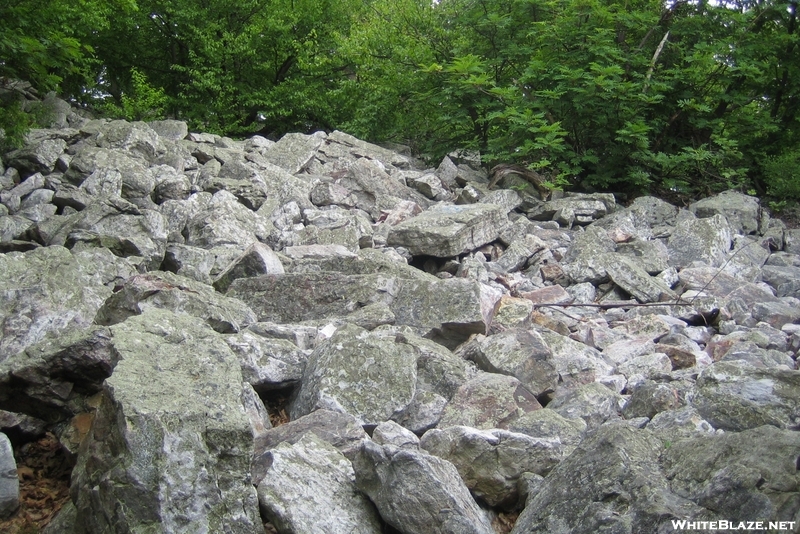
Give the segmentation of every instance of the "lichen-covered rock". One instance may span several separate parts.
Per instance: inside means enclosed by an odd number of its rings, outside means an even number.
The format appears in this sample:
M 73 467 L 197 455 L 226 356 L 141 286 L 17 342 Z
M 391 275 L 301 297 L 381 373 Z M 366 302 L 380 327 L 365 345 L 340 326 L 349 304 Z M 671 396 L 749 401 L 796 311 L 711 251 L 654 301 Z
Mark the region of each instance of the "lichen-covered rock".
M 706 218 L 696 218 L 687 212 L 683 212 L 684 216 L 679 219 L 673 232 L 668 241 L 669 265 L 676 267 L 686 267 L 695 261 L 700 261 L 712 267 L 720 267 L 725 260 L 727 253 L 731 247 L 732 232 L 727 220 L 719 214 Z
M 175 312 L 193 315 L 202 319 L 217 331 L 225 333 L 237 332 L 251 324 L 256 322 L 256 317 L 252 310 L 241 301 L 218 294 L 209 286 L 169 272 L 154 271 L 149 273 L 132 276 L 114 293 L 110 296 L 98 311 L 95 320 L 96 324 L 109 325 L 120 323 L 130 316 L 140 314 L 151 308 L 169 309 Z
M 12 515 L 18 509 L 20 501 L 19 486 L 19 480 L 17 474 L 17 467 L 10 441 L 5 433 L 0 433 L 0 520 Z
M 353 463 L 357 487 L 372 500 L 384 520 L 402 532 L 413 532 L 419 534 L 490 534 L 494 532 L 486 515 L 475 502 L 452 464 L 440 458 L 418 451 L 386 445 L 382 446 L 370 441 L 364 441 Z
M 773 425 L 779 428 L 794 429 L 800 422 L 800 371 L 778 368 L 759 368 L 742 361 L 717 362 L 704 370 L 697 378 L 697 391 L 692 402 L 696 409 L 712 426 L 729 431 L 742 431 L 764 425 Z
M 552 354 L 542 338 L 536 331 L 510 329 L 491 336 L 478 335 L 462 347 L 459 352 L 466 358 L 475 362 L 482 371 L 504 374 L 517 378 L 535 396 L 554 392 L 558 383 L 559 376 L 551 360 Z
M 100 327 L 89 327 L 69 331 L 30 346 L 0 363 L 0 408 L 33 416 L 51 423 L 62 421 L 87 409 L 86 398 L 100 391 L 104 380 L 110 376 L 119 359 L 119 354 L 113 349 L 109 329 Z
M 255 437 L 254 452 L 252 466 L 252 479 L 254 484 L 258 485 L 264 477 L 270 464 L 271 459 L 269 452 L 282 443 L 295 444 L 308 434 L 312 434 L 317 438 L 331 445 L 349 459 L 353 459 L 363 440 L 370 439 L 358 420 L 349 414 L 324 409 L 320 409 L 282 425 L 274 427 Z
M 294 419 L 322 408 L 344 411 L 356 417 L 364 424 L 375 424 L 393 417 L 406 408 L 413 398 L 415 390 L 417 354 L 413 347 L 399 340 L 392 334 L 371 333 L 354 325 L 346 325 L 335 332 L 332 337 L 319 345 L 309 358 L 300 387 L 289 408 L 290 417 Z
M 761 426 L 749 430 L 712 435 L 706 434 L 673 442 L 664 450 L 661 460 L 663 471 L 670 481 L 670 487 L 676 493 L 713 512 L 715 518 L 736 522 L 751 521 L 756 517 L 764 521 L 795 521 L 800 510 L 800 476 L 797 469 L 797 454 L 800 449 L 800 434 L 793 430 L 782 430 L 772 426 Z
M 5 360 L 49 335 L 58 335 L 71 330 L 79 330 L 90 325 L 103 302 L 112 294 L 112 290 L 103 284 L 112 281 L 104 276 L 104 263 L 96 262 L 94 258 L 72 253 L 64 247 L 40 247 L 25 253 L 0 254 L 0 271 L 3 275 L 0 279 L 0 323 L 3 329 L 0 341 L 0 362 Z
M 269 452 L 269 466 L 264 477 L 258 487 L 259 504 L 263 514 L 280 532 L 344 532 L 356 534 L 381 534 L 382 525 L 374 505 L 356 488 L 354 471 L 350 462 L 337 449 L 309 433 L 294 444 L 282 443 Z
M 420 447 L 429 453 L 451 462 L 456 468 L 467 486 L 474 495 L 490 506 L 512 508 L 518 503 L 518 483 L 524 473 L 533 473 L 544 476 L 565 457 L 565 448 L 558 438 L 536 438 L 528 435 L 498 429 L 480 430 L 462 426 L 427 431 L 420 442 Z
M 651 433 L 620 423 L 604 425 L 587 437 L 570 456 L 553 469 L 530 496 L 513 529 L 512 534 L 546 533 L 551 534 L 587 534 L 599 532 L 609 532 L 631 534 L 643 532 L 662 532 L 671 527 L 671 520 L 689 518 L 700 520 L 712 517 L 710 513 L 688 499 L 670 492 L 669 482 L 659 468 L 658 459 L 665 445 Z
M 467 426 L 481 429 L 506 428 L 526 413 L 541 409 L 541 405 L 533 394 L 525 388 L 521 382 L 514 377 L 491 373 L 479 373 L 477 376 L 464 383 L 456 392 L 445 410 L 439 425 L 442 429 L 451 426 Z
M 703 218 L 712 217 L 717 214 L 723 215 L 727 220 L 733 232 L 748 234 L 758 231 L 761 218 L 761 210 L 758 199 L 735 191 L 729 190 L 714 196 L 702 199 L 692 204 L 689 209 L 698 217 Z
M 400 246 L 406 248 L 412 255 L 426 255 L 438 257 L 451 257 L 474 250 L 498 238 L 500 230 L 507 224 L 506 212 L 499 207 L 492 205 L 477 204 L 475 205 L 442 205 L 432 208 L 393 227 L 389 234 L 387 244 L 391 246 Z
M 122 358 L 113 375 L 107 379 L 93 426 L 82 447 L 73 475 L 71 497 L 77 508 L 76 530 L 83 532 L 108 532 L 115 531 L 179 533 L 200 531 L 253 534 L 262 530 L 258 513 L 256 492 L 250 482 L 250 460 L 253 449 L 252 430 L 241 401 L 242 383 L 239 361 L 217 334 L 197 318 L 164 310 L 153 309 L 112 327 L 114 346 Z
M 307 357 L 296 345 L 287 340 L 269 338 L 262 336 L 251 330 L 243 330 L 236 334 L 226 337 L 226 341 L 233 351 L 239 356 L 244 380 L 254 387 L 257 391 L 265 391 L 289 387 L 298 383 L 302 377 L 306 363 Z

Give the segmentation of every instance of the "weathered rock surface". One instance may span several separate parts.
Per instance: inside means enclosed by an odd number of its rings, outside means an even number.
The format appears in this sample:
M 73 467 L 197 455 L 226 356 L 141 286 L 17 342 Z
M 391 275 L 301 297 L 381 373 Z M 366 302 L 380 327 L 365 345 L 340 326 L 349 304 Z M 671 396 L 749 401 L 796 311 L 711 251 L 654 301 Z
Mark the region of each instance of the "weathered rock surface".
M 83 119 L 54 97 L 55 127 L 31 132 L 24 147 L 0 157 L 0 386 L 0 427 L 14 446 L 50 431 L 77 460 L 72 477 L 71 502 L 45 532 L 264 532 L 323 532 L 486 532 L 521 510 L 514 533 L 671 532 L 674 520 L 796 520 L 800 515 L 797 478 L 800 326 L 800 232 L 769 216 L 756 198 L 728 191 L 680 209 L 654 197 L 640 197 L 623 209 L 609 193 L 555 193 L 543 201 L 510 188 L 489 190 L 479 159 L 452 154 L 431 170 L 404 152 L 367 143 L 341 132 L 288 135 L 274 143 L 258 136 L 242 141 L 189 131 L 182 121 L 143 123 Z
M 493 530 L 486 515 L 476 504 L 452 463 L 419 451 L 387 445 L 382 446 L 370 441 L 365 441 L 354 461 L 357 487 L 374 502 L 382 518 L 388 523 L 402 532 L 413 532 L 423 534 L 491 534 Z
M 76 530 L 91 532 L 117 531 L 192 532 L 202 531 L 255 533 L 262 529 L 258 514 L 256 491 L 250 480 L 250 460 L 253 449 L 252 432 L 241 400 L 242 380 L 239 362 L 219 335 L 197 318 L 160 309 L 152 309 L 112 327 L 115 349 L 122 356 L 112 376 L 107 379 L 92 429 L 83 443 L 71 489 L 72 500 L 77 506 Z
M 345 532 L 357 534 L 379 534 L 382 530 L 381 521 L 374 506 L 365 495 L 356 488 L 354 471 L 350 461 L 331 445 L 309 434 L 293 445 L 282 443 L 269 452 L 268 467 L 262 481 L 258 486 L 258 498 L 263 515 L 278 529 L 285 532 Z
M 0 519 L 5 518 L 13 514 L 19 506 L 19 481 L 17 477 L 17 467 L 12 448 L 11 443 L 8 438 L 4 433 L 0 433 Z

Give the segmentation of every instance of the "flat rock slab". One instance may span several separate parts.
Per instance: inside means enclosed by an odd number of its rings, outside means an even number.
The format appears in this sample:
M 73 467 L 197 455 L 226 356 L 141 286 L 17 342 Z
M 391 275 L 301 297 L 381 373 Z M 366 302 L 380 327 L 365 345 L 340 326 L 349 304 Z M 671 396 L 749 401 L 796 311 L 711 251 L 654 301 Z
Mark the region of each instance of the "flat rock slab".
M 476 204 L 472 205 L 440 205 L 402 222 L 391 229 L 387 239 L 387 245 L 404 247 L 413 255 L 425 255 L 444 258 L 457 256 L 471 251 L 498 238 L 501 230 L 507 223 L 506 212 L 500 207 L 492 205 Z
M 76 530 L 91 532 L 113 532 L 118 531 L 166 533 L 217 532 L 253 534 L 263 532 L 257 506 L 257 495 L 250 481 L 250 461 L 253 450 L 253 433 L 242 403 L 242 378 L 238 360 L 219 335 L 197 318 L 154 308 L 113 327 L 114 345 L 122 359 L 106 383 L 93 426 L 82 447 L 73 475 L 72 496 L 77 508 Z

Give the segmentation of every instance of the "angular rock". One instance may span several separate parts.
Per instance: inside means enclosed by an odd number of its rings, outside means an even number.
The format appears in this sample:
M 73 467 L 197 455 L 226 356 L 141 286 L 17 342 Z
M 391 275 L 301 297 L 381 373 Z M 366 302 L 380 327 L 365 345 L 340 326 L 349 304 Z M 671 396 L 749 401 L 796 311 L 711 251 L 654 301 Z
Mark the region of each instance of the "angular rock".
M 559 376 L 551 360 L 553 355 L 537 331 L 510 329 L 488 337 L 478 335 L 460 349 L 460 355 L 475 362 L 480 369 L 489 373 L 498 373 L 515 377 L 535 396 L 554 392 L 558 383 Z
M 619 418 L 623 405 L 623 397 L 609 388 L 597 382 L 582 385 L 561 395 L 556 396 L 546 407 L 568 419 L 582 418 L 586 423 L 589 430 L 596 428 L 607 421 Z
M 651 277 L 643 267 L 625 254 L 608 253 L 601 258 L 607 274 L 615 284 L 642 303 L 658 302 L 666 300 L 673 300 L 678 297 L 667 285 L 657 278 Z
M 667 384 L 656 383 L 651 381 L 647 381 L 636 386 L 622 411 L 623 416 L 627 419 L 631 419 L 641 417 L 646 417 L 652 419 L 659 413 L 679 408 L 681 404 L 678 392 Z
M 289 407 L 289 414 L 292 419 L 306 415 L 320 408 L 346 412 L 354 416 L 364 424 L 375 424 L 387 420 L 400 413 L 411 402 L 415 391 L 417 354 L 413 347 L 394 336 L 368 332 L 354 325 L 346 325 L 336 331 L 332 337 L 318 346 L 309 358 L 299 389 Z
M 204 284 L 211 284 L 212 280 L 210 274 L 215 265 L 215 256 L 213 252 L 205 249 L 174 243 L 168 245 L 165 254 L 160 270 L 172 272 L 178 275 L 193 279 Z
M 506 213 L 497 206 L 477 204 L 464 206 L 440 205 L 402 222 L 391 229 L 387 241 L 388 246 L 400 246 L 406 248 L 413 255 L 425 255 L 444 258 L 456 256 L 476 249 L 498 238 L 500 230 L 507 222 Z
M 253 451 L 252 430 L 241 402 L 242 379 L 238 360 L 219 336 L 199 319 L 153 308 L 112 328 L 115 348 L 122 358 L 113 375 L 107 379 L 94 424 L 81 450 L 73 475 L 71 497 L 77 508 L 76 530 L 94 532 L 126 531 L 175 532 L 208 532 L 254 533 L 263 531 L 258 513 L 256 492 L 250 482 L 250 459 Z
M 147 124 L 143 122 L 129 122 L 121 120 L 115 120 L 103 125 L 98 134 L 96 140 L 99 147 L 107 149 L 120 149 L 151 162 L 166 150 L 164 145 L 156 132 Z
M 121 183 L 121 196 L 126 199 L 134 199 L 148 197 L 154 190 L 156 183 L 152 172 L 147 168 L 146 163 L 125 153 L 105 148 L 86 147 L 75 155 L 70 162 L 69 168 L 63 178 L 69 183 L 79 186 L 94 173 L 98 172 L 107 174 L 111 171 L 118 172 Z
M 524 387 L 520 381 L 510 376 L 488 373 L 480 373 L 462 385 L 455 393 L 447 406 L 438 426 L 444 428 L 452 426 L 466 426 L 482 429 L 500 428 L 505 429 L 526 413 L 541 409 L 541 406 L 534 395 Z
M 168 309 L 178 313 L 188 314 L 202 319 L 217 332 L 228 333 L 237 332 L 251 324 L 256 322 L 256 316 L 250 308 L 239 300 L 219 295 L 211 287 L 191 279 L 168 272 L 153 271 L 148 273 L 134 276 L 125 281 L 119 289 L 107 299 L 97 313 L 95 323 L 103 325 L 110 325 L 119 323 L 134 315 L 138 315 L 152 308 Z
M 251 330 L 244 330 L 225 338 L 229 347 L 239 356 L 244 380 L 260 392 L 289 387 L 299 383 L 306 365 L 307 356 L 294 344 L 287 340 L 262 337 Z
M 207 206 L 192 217 L 186 224 L 186 244 L 203 248 L 211 248 L 215 246 L 233 244 L 243 249 L 257 241 L 265 241 L 272 231 L 271 223 L 263 217 L 245 207 L 237 201 L 233 194 L 226 191 L 220 191 L 214 194 Z
M 404 448 L 414 450 L 419 450 L 420 444 L 420 439 L 412 432 L 398 424 L 392 421 L 388 421 L 379 424 L 373 431 L 372 438 L 375 443 L 382 446 L 389 445 L 399 448 Z
M 758 231 L 761 218 L 761 210 L 758 199 L 735 191 L 729 190 L 714 196 L 705 198 L 690 205 L 690 210 L 699 218 L 705 218 L 720 214 L 726 218 L 732 230 L 737 233 L 750 234 Z
M 150 128 L 154 131 L 163 139 L 174 141 L 178 141 L 187 137 L 188 133 L 188 126 L 184 121 L 174 120 L 159 120 L 157 121 L 152 121 L 147 123 Z
M 794 429 L 800 424 L 800 371 L 777 368 L 759 368 L 740 361 L 714 363 L 708 367 L 697 377 L 697 390 L 692 403 L 703 418 L 716 428 L 737 432 L 768 424 L 779 428 Z
M 552 409 L 545 408 L 524 414 L 509 425 L 508 430 L 512 432 L 525 434 L 537 438 L 558 439 L 564 446 L 564 457 L 568 456 L 581 441 L 587 428 L 585 421 L 579 418 L 569 419 L 564 417 Z
M 599 351 L 546 328 L 536 326 L 535 329 L 540 335 L 552 353 L 551 363 L 559 374 L 560 386 L 568 389 L 581 384 L 590 383 L 602 377 L 612 374 L 612 366 L 607 363 Z
M 256 242 L 249 247 L 221 273 L 216 278 L 213 284 L 215 289 L 220 292 L 224 293 L 235 279 L 253 277 L 265 274 L 283 274 L 284 270 L 281 261 L 272 249 L 262 243 Z
M 270 162 L 286 170 L 291 174 L 297 174 L 307 166 L 314 156 L 317 150 L 325 141 L 327 137 L 325 133 L 320 131 L 310 135 L 306 135 L 298 133 L 292 133 L 286 134 L 276 143 L 270 146 L 265 154 L 265 158 Z
M 113 349 L 108 328 L 92 327 L 85 329 L 72 330 L 30 346 L 26 350 L 8 358 L 0 364 L 0 408 L 15 412 L 27 414 L 52 423 L 62 421 L 87 409 L 86 398 L 100 391 L 104 380 L 110 376 L 119 359 L 119 354 Z
M 693 436 L 697 434 L 710 434 L 716 431 L 699 413 L 693 406 L 684 406 L 678 409 L 663 411 L 656 414 L 648 424 L 647 429 L 662 435 L 666 435 L 673 439 Z
M 775 521 L 795 521 L 800 507 L 797 490 L 800 479 L 796 467 L 800 436 L 796 431 L 782 430 L 768 425 L 738 432 L 728 432 L 718 435 L 702 434 L 675 442 L 662 453 L 663 472 L 669 479 L 674 492 L 695 502 L 713 513 L 713 519 L 724 519 L 737 525 L 741 521 L 751 521 L 755 516 L 766 522 Z
M 70 216 L 54 217 L 37 225 L 37 232 L 40 241 L 47 245 L 57 245 L 72 248 L 89 247 L 106 248 L 116 255 L 122 257 L 142 256 L 145 269 L 157 269 L 163 260 L 167 243 L 167 220 L 159 212 L 148 209 L 140 209 L 133 204 L 119 197 L 110 196 L 101 199 L 91 204 L 81 211 Z
M 49 173 L 53 171 L 57 160 L 67 147 L 67 143 L 64 139 L 46 137 L 35 140 L 39 132 L 35 131 L 30 132 L 29 136 L 35 139 L 27 143 L 24 147 L 11 152 L 6 156 L 9 166 L 16 168 L 26 174 L 31 174 L 40 172 Z
M 707 519 L 712 515 L 687 499 L 672 493 L 669 488 L 669 482 L 659 469 L 658 459 L 664 448 L 663 443 L 652 434 L 624 424 L 617 423 L 602 426 L 582 442 L 580 446 L 542 481 L 536 493 L 531 493 L 511 533 L 518 534 L 537 532 L 587 534 L 599 532 L 613 532 L 628 533 L 668 531 L 671 519 Z
M 699 219 L 689 215 L 685 216 L 679 220 L 667 244 L 669 255 L 669 265 L 677 268 L 690 266 L 693 261 L 700 261 L 712 267 L 720 267 L 731 247 L 732 231 L 726 219 L 720 213 L 711 217 Z
M 413 532 L 419 534 L 494 534 L 489 520 L 473 499 L 454 466 L 449 462 L 422 452 L 388 446 L 381 446 L 370 441 L 365 441 L 353 463 L 357 487 L 372 500 L 384 520 L 402 532 Z
M 269 466 L 263 479 L 258 486 L 258 497 L 262 514 L 281 532 L 344 532 L 356 534 L 379 534 L 383 531 L 381 521 L 373 504 L 356 488 L 353 468 L 349 461 L 336 449 L 310 433 L 294 444 L 283 443 L 269 452 Z
M 66 248 L 54 246 L 38 248 L 25 253 L 14 252 L 0 255 L 0 271 L 3 275 L 0 279 L 0 322 L 3 326 L 3 334 L 0 340 L 0 363 L 49 335 L 59 335 L 71 330 L 79 330 L 90 325 L 102 304 L 111 293 L 111 289 L 102 284 L 110 281 L 103 273 L 104 265 L 91 258 L 78 254 L 72 254 Z
M 360 446 L 362 441 L 370 439 L 356 417 L 340 412 L 321 409 L 279 426 L 270 429 L 255 438 L 254 453 L 252 467 L 252 478 L 255 485 L 260 484 L 270 464 L 270 452 L 282 443 L 295 444 L 307 435 L 312 434 L 317 438 L 331 445 L 348 458 L 353 459 Z
M 434 429 L 426 432 L 419 445 L 422 449 L 453 464 L 474 496 L 492 507 L 513 508 L 519 499 L 518 484 L 524 473 L 533 473 L 544 476 L 565 457 L 564 447 L 557 438 L 535 438 L 528 435 L 498 429 L 481 431 L 463 426 L 456 426 L 440 430 Z
M 4 433 L 0 433 L 0 519 L 3 519 L 13 514 L 18 508 L 20 503 L 19 482 L 17 471 L 17 467 L 10 441 Z

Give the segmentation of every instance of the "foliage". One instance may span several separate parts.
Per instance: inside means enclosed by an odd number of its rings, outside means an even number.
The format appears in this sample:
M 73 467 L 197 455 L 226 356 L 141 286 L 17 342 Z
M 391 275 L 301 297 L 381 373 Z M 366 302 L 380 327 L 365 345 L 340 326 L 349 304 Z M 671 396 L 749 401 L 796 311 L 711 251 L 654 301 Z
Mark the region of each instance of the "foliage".
M 286 132 L 341 129 L 368 140 L 406 142 L 435 161 L 453 149 L 478 149 L 488 165 L 499 162 L 524 164 L 546 176 L 552 184 L 703 195 L 726 187 L 789 196 L 798 194 L 793 155 L 800 144 L 800 63 L 795 0 L 721 0 L 469 0 L 209 0 L 9 0 L 0 9 L 0 78 L 25 78 L 41 91 L 57 89 L 68 97 L 133 120 L 170 116 L 188 121 L 193 129 L 243 136 L 256 132 L 276 137 Z M 10 100 L 0 107 L 0 127 L 17 140 L 28 125 Z
M 767 193 L 779 201 L 794 200 L 800 200 L 800 154 L 794 151 L 769 157 L 764 165 L 764 169 L 765 181 L 768 185 Z
M 104 108 L 105 114 L 111 116 L 131 121 L 151 120 L 163 117 L 168 100 L 163 88 L 153 87 L 148 81 L 146 76 L 139 69 L 131 68 L 131 93 L 123 93 L 120 98 L 122 105 L 117 105 L 113 102 L 108 102 Z
M 774 148 L 778 138 L 796 131 L 796 90 L 800 81 L 798 60 L 791 53 L 796 43 L 794 3 L 789 11 L 776 2 L 717 4 L 676 2 L 667 6 L 652 0 L 513 0 L 445 0 L 438 5 L 443 19 L 455 28 L 451 58 L 427 68 L 434 85 L 424 97 L 436 102 L 440 120 L 447 121 L 452 135 L 438 153 L 452 148 L 453 143 L 482 150 L 489 161 L 513 161 L 548 170 L 552 176 L 595 187 L 621 186 L 638 190 L 653 189 L 698 193 L 746 185 L 748 170 L 759 186 L 760 163 Z

